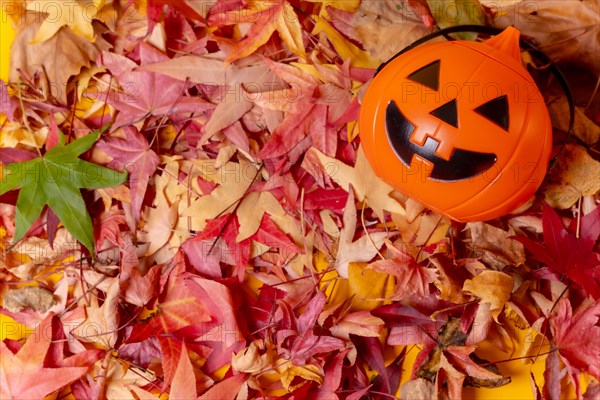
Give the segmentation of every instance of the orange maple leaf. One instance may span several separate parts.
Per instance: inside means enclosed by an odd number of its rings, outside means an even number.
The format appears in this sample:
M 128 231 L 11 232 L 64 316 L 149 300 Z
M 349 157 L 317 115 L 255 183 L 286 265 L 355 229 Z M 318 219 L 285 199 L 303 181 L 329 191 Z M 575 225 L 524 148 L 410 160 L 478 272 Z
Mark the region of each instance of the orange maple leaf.
M 242 40 L 235 44 L 227 56 L 226 62 L 232 62 L 250 55 L 267 42 L 276 30 L 279 34 L 280 38 L 287 47 L 298 56 L 306 58 L 306 53 L 302 38 L 302 28 L 295 12 L 290 4 L 285 0 L 261 0 L 249 2 L 245 8 L 214 15 L 208 18 L 212 25 L 223 26 L 251 22 L 251 26 Z
M 0 398 L 5 399 L 40 399 L 75 381 L 84 375 L 89 370 L 88 366 L 52 368 L 44 365 L 52 340 L 47 334 L 53 331 L 51 327 L 53 315 L 50 314 L 37 326 L 35 330 L 27 339 L 25 343 L 16 353 L 12 352 L 5 342 L 0 341 Z

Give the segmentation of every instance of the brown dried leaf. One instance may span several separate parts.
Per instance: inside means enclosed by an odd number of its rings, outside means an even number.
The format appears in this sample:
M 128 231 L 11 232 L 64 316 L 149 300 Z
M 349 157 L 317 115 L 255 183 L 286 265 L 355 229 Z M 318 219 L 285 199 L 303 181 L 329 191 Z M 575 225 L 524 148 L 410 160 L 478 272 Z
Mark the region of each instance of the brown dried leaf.
M 568 144 L 563 149 L 559 156 L 555 166 L 550 171 L 547 177 L 546 182 L 542 189 L 546 201 L 551 207 L 563 209 L 568 208 L 575 204 L 582 196 L 590 196 L 596 194 L 600 189 L 600 162 L 594 160 L 581 145 Z
M 570 61 L 588 67 L 597 73 L 600 71 L 600 53 L 597 47 L 600 40 L 600 4 L 595 0 L 537 0 L 533 2 L 526 1 L 515 7 L 508 9 L 506 13 L 499 14 L 494 24 L 500 27 L 513 25 L 524 35 L 535 38 L 539 47 L 555 61 L 566 62 Z
M 401 386 L 400 399 L 403 400 L 426 399 L 430 399 L 434 398 L 434 393 L 435 389 L 434 384 L 423 378 L 419 378 L 417 379 L 411 380 L 405 383 Z
M 593 145 L 600 140 L 600 127 L 587 117 L 582 107 L 575 107 L 575 118 L 572 133 L 575 135 L 588 145 Z M 569 109 L 566 97 L 562 96 L 548 104 L 548 109 L 555 127 L 566 132 L 568 129 L 570 116 Z
M 438 279 L 433 284 L 440 290 L 439 299 L 446 300 L 458 304 L 466 303 L 469 299 L 462 293 L 462 289 L 464 282 L 469 276 L 465 269 L 453 266 L 450 261 L 442 257 L 432 257 L 430 259 L 432 263 L 439 271 Z
M 471 248 L 479 255 L 481 260 L 494 270 L 501 270 L 507 265 L 518 266 L 524 263 L 525 259 L 524 245 L 509 238 L 516 234 L 511 227 L 506 231 L 483 222 L 473 222 L 467 223 L 466 228 L 470 231 L 471 237 Z
M 477 363 L 480 362 L 486 362 L 471 354 L 475 351 L 476 346 L 473 345 L 469 346 L 448 346 L 441 356 L 440 367 L 447 371 L 451 371 L 452 378 L 457 379 L 457 382 L 462 382 L 462 378 L 466 378 L 465 385 L 476 387 L 487 387 L 491 388 L 505 385 L 511 382 L 510 377 L 505 377 L 499 374 L 497 367 L 492 365 L 484 368 Z M 449 385 L 453 383 L 449 379 Z
M 353 22 L 358 38 L 370 55 L 382 61 L 387 60 L 408 45 L 428 33 L 427 29 L 420 18 L 416 17 L 414 12 L 407 2 L 383 1 L 363 1 L 353 18 Z
M 52 292 L 47 289 L 36 286 L 29 286 L 25 287 L 9 290 L 3 295 L 3 306 L 6 310 L 17 313 L 24 309 L 29 308 L 40 313 L 44 313 L 56 303 Z

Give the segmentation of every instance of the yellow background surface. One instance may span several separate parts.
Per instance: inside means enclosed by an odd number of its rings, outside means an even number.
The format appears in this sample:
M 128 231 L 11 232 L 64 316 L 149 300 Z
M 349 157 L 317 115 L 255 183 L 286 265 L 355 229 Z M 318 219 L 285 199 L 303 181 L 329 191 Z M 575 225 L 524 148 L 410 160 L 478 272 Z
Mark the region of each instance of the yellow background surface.
M 542 384 L 543 380 L 544 357 L 540 357 L 539 361 L 531 369 L 531 365 L 527 364 L 520 360 L 516 360 L 499 364 L 499 368 L 504 375 L 511 376 L 512 382 L 504 387 L 493 389 L 464 389 L 464 399 L 500 399 L 504 400 L 513 399 L 533 399 L 530 381 L 530 370 L 535 374 L 538 384 Z M 9 67 L 9 52 L 11 43 L 15 36 L 9 19 L 0 11 L 0 79 L 7 80 Z M 0 340 L 9 337 L 20 340 L 22 330 L 3 329 L 10 325 L 16 324 L 10 318 L 0 315 Z M 410 369 L 418 352 L 418 348 L 413 348 L 407 355 L 407 359 L 404 365 L 405 371 L 402 375 L 402 382 L 408 381 Z M 510 354 L 499 353 L 497 349 L 491 347 L 485 356 L 492 360 L 501 360 L 510 358 Z M 519 350 L 514 353 L 518 354 Z
M 0 78 L 6 81 L 8 77 L 9 65 L 9 49 L 14 37 L 14 30 L 13 30 L 8 17 L 0 9 Z

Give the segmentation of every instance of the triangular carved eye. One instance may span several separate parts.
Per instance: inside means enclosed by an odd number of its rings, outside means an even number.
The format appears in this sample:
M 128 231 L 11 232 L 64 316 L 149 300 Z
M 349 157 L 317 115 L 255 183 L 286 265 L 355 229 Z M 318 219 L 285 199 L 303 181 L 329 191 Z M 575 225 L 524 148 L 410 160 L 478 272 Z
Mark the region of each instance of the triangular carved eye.
M 430 112 L 430 114 L 455 127 L 458 128 L 458 123 L 457 108 L 456 99 L 453 99 L 445 104 Z
M 508 100 L 506 95 L 503 95 L 491 100 L 476 108 L 474 111 L 501 127 L 507 132 L 509 128 L 509 109 Z
M 437 60 L 425 66 L 410 74 L 407 78 L 408 79 L 421 84 L 434 90 L 437 91 L 439 87 L 440 61 L 441 60 Z

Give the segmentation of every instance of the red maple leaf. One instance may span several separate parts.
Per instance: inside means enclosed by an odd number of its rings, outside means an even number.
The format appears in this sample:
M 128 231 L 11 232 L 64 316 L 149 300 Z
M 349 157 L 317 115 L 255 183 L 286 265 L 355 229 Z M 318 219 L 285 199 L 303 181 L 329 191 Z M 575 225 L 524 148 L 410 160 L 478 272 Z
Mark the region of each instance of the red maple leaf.
M 182 342 L 179 351 L 180 355 L 178 359 L 178 363 L 174 374 L 170 392 L 170 398 L 179 399 L 189 398 L 191 399 L 196 398 L 197 394 L 196 385 L 196 379 L 193 371 L 193 367 L 188 354 L 185 342 Z
M 234 10 L 229 10 L 222 6 L 215 8 L 220 11 L 225 10 L 229 12 L 211 13 L 209 20 L 210 24 L 216 26 L 223 26 L 252 21 L 253 23 L 243 39 L 241 40 L 231 48 L 227 55 L 226 62 L 232 62 L 250 55 L 267 42 L 277 28 L 278 17 L 283 11 L 283 1 L 278 0 L 263 3 L 258 7 L 249 8 Z
M 268 141 L 258 154 L 258 158 L 271 159 L 285 155 L 291 164 L 295 163 L 305 152 L 311 144 L 325 154 L 333 157 L 336 153 L 338 142 L 338 132 L 331 119 L 336 107 L 344 111 L 350 104 L 350 97 L 329 98 L 331 90 L 327 84 L 320 84 L 310 76 L 299 75 L 286 65 L 265 59 L 268 66 L 281 79 L 290 84 L 291 88 L 273 92 L 273 96 L 284 102 L 285 106 L 275 105 L 268 99 L 258 100 L 256 104 L 266 107 L 283 108 L 285 112 L 283 120 L 272 133 Z M 333 85 L 333 93 L 336 97 L 338 88 L 345 97 L 347 92 Z
M 338 400 L 339 398 L 335 392 L 337 391 L 340 386 L 342 377 L 342 371 L 343 361 L 350 349 L 347 349 L 336 354 L 327 361 L 323 368 L 324 372 L 324 380 L 322 385 L 318 386 L 314 384 L 310 385 L 304 385 L 307 393 L 302 397 L 307 398 L 312 398 L 316 400 Z
M 359 357 L 367 363 L 371 369 L 377 371 L 378 375 L 372 382 L 373 386 L 373 391 L 387 394 L 393 396 L 396 392 L 400 381 L 401 369 L 405 354 L 404 348 L 393 362 L 386 366 L 384 359 L 383 350 L 381 343 L 378 338 L 372 337 L 363 337 L 351 335 L 351 341 L 355 344 Z
M 422 297 L 429 295 L 429 285 L 435 281 L 437 277 L 437 270 L 424 267 L 417 263 L 413 257 L 404 249 L 396 247 L 393 243 L 386 239 L 386 245 L 393 258 L 381 260 L 375 262 L 369 265 L 369 269 L 388 274 L 396 277 L 396 285 L 395 292 L 391 297 L 392 300 L 400 300 L 415 295 Z
M 188 112 L 201 113 L 216 107 L 199 97 L 191 97 L 186 95 L 187 89 L 186 83 L 165 75 L 144 71 L 118 71 L 118 80 L 122 89 L 117 93 L 113 93 L 108 96 L 99 94 L 106 97 L 108 103 L 118 111 L 112 130 L 146 119 L 151 116 L 160 117 Z
M 246 380 L 246 374 L 239 374 L 237 375 L 231 376 L 217 383 L 210 388 L 200 396 L 196 400 L 210 400 L 214 399 L 227 400 L 235 400 L 243 384 Z
M 240 282 L 243 281 L 244 272 L 250 256 L 250 239 L 246 239 L 238 243 L 236 239 L 239 231 L 239 222 L 236 215 L 229 213 L 209 221 L 201 233 L 189 240 L 183 245 L 191 264 L 199 269 L 203 269 L 210 262 L 212 257 L 215 262 L 222 261 L 236 266 L 236 272 Z M 224 245 L 220 243 L 220 239 L 224 240 Z M 215 270 L 218 265 L 210 269 Z
M 559 302 L 555 313 L 550 316 L 550 326 L 554 340 L 562 359 L 568 370 L 576 389 L 578 398 L 580 394 L 579 379 L 579 373 L 586 372 L 600 380 L 600 328 L 598 324 L 600 317 L 600 301 L 596 301 L 592 306 L 583 309 L 574 314 L 569 299 L 563 298 Z
M 168 386 L 173 378 L 180 354 L 178 350 L 180 346 L 172 336 L 185 328 L 198 325 L 202 326 L 213 318 L 203 303 L 188 286 L 188 282 L 186 278 L 185 265 L 182 252 L 178 252 L 172 262 L 172 268 L 169 273 L 167 283 L 161 294 L 159 295 L 156 314 L 147 322 L 135 325 L 126 342 L 130 343 L 143 341 L 155 335 L 159 338 L 163 360 L 164 378 L 163 383 L 164 387 Z
M 175 2 L 164 0 L 149 0 L 147 5 L 148 9 L 148 14 L 154 21 L 158 21 L 160 16 L 163 12 L 166 6 L 171 7 L 187 17 L 187 18 L 196 20 L 200 21 L 203 20 L 202 16 L 192 7 L 183 1 L 179 2 Z M 152 28 L 148 31 L 151 32 Z M 201 6 L 205 6 L 202 3 Z
M 195 237 L 187 241 L 183 246 L 185 252 L 192 265 L 201 272 L 206 272 L 206 276 L 220 277 L 221 273 L 217 275 L 219 261 L 236 266 L 236 273 L 242 283 L 244 274 L 250 258 L 250 246 L 253 240 L 277 250 L 279 259 L 285 262 L 294 257 L 299 251 L 298 246 L 275 225 L 267 214 L 263 214 L 258 230 L 250 237 L 238 242 L 237 237 L 239 233 L 239 222 L 236 214 L 225 214 L 208 222 L 202 232 Z
M 291 306 L 284 300 L 280 301 L 281 310 L 283 311 L 283 318 L 280 323 L 276 336 L 277 342 L 280 346 L 280 354 L 292 360 L 297 365 L 302 365 L 307 364 L 314 355 L 321 353 L 326 353 L 337 350 L 343 350 L 345 347 L 345 342 L 340 339 L 326 335 L 321 335 L 316 328 L 317 319 L 322 310 L 326 300 L 325 295 L 321 292 L 317 292 L 313 298 L 307 303 L 304 312 L 297 318 Z
M 111 137 L 102 141 L 97 144 L 99 148 L 113 158 L 113 161 L 118 163 L 119 170 L 128 170 L 130 184 L 132 208 L 136 221 L 140 221 L 140 211 L 150 177 L 154 174 L 159 164 L 160 160 L 156 153 L 150 149 L 147 139 L 133 126 L 128 126 L 123 129 L 126 136 L 125 138 Z
M 137 266 L 130 266 L 125 263 L 123 264 L 120 282 L 121 294 L 122 299 L 128 303 L 143 307 L 150 303 L 158 294 L 158 287 L 161 271 L 161 265 L 156 265 L 150 268 L 143 277 Z M 124 276 L 126 272 L 129 276 Z
M 299 146 L 308 135 L 315 136 L 321 136 L 325 135 L 325 121 L 312 116 L 316 113 L 322 116 L 323 112 L 327 108 L 322 105 L 315 105 L 309 96 L 304 96 L 304 99 L 298 101 L 302 106 L 286 114 L 281 124 L 275 129 L 266 145 L 260 151 L 257 155 L 260 158 L 274 158 L 279 157 L 288 153 L 297 146 Z M 309 142 L 307 141 L 305 147 L 308 148 Z
M 558 275 L 558 279 L 566 277 L 583 289 L 585 293 L 596 299 L 600 299 L 600 254 L 594 251 L 594 245 L 600 234 L 600 206 L 592 212 L 581 218 L 581 233 L 579 237 L 567 231 L 556 212 L 549 205 L 544 205 L 542 218 L 544 243 L 520 236 L 513 238 L 520 242 L 533 254 L 534 258 L 543 263 L 553 272 Z

